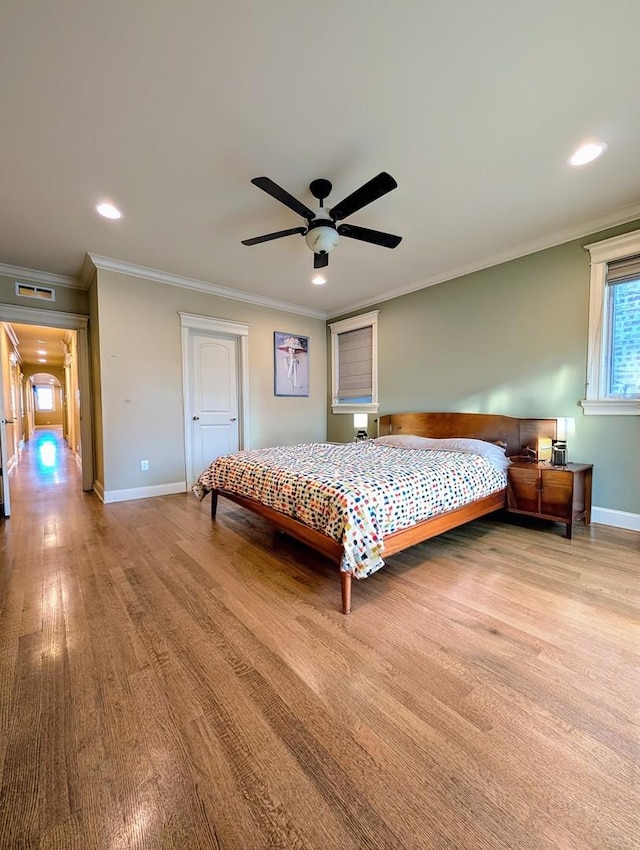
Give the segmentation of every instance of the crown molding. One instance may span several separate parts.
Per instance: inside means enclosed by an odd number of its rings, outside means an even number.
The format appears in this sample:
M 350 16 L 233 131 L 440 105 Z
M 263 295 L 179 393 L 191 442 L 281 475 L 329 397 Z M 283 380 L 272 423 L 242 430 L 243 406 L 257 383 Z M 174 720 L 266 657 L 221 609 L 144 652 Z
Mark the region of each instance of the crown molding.
M 47 272 L 0 263 L 0 275 L 19 279 L 20 281 L 32 283 L 46 284 L 52 286 L 60 286 L 77 289 L 85 289 L 83 281 L 70 277 Z
M 609 262 L 636 254 L 640 249 L 640 231 L 636 230 L 614 237 L 594 243 L 591 243 L 584 246 L 590 253 L 592 263 Z
M 198 280 L 94 254 L 89 252 L 87 256 L 96 269 L 115 272 L 146 279 L 169 285 L 176 286 L 276 310 L 293 313 L 304 316 L 326 320 L 326 312 L 261 296 L 241 290 L 237 290 Z M 85 262 L 84 278 L 87 278 L 89 270 Z
M 640 204 L 634 204 L 581 225 L 562 230 L 504 252 L 499 253 L 469 264 L 451 269 L 416 283 L 356 303 L 328 313 L 327 318 L 330 319 L 389 300 L 406 295 L 437 284 L 448 281 L 544 250 L 561 245 L 640 218 Z

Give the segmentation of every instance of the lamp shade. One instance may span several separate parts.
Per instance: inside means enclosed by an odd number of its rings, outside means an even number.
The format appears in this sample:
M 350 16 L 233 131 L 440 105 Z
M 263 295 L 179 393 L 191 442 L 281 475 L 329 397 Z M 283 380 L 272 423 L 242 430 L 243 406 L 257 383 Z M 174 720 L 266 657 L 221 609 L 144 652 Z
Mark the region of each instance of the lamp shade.
M 339 241 L 339 237 L 335 227 L 321 225 L 309 229 L 305 237 L 305 241 L 309 249 L 317 253 L 323 252 L 328 253 L 336 247 Z
M 562 417 L 557 418 L 556 437 L 557 440 L 566 441 L 569 437 L 573 437 L 575 434 L 575 418 L 571 417 Z
M 358 429 L 367 428 L 368 424 L 368 415 L 365 413 L 354 413 L 353 416 L 353 428 Z

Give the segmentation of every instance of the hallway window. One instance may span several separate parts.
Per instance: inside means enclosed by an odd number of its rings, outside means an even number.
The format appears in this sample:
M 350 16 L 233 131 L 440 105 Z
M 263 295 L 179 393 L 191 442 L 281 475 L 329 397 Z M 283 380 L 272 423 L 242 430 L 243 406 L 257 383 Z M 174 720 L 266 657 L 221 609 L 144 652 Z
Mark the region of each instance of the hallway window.
M 36 404 L 37 411 L 55 411 L 53 388 L 46 386 L 36 386 L 35 388 Z

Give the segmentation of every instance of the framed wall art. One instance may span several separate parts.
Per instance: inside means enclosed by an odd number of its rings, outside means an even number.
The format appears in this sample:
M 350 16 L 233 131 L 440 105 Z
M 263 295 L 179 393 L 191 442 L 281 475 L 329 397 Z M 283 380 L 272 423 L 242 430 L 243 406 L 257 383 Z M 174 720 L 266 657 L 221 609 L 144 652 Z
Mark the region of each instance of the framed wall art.
M 296 334 L 275 331 L 274 336 L 274 390 L 275 396 L 290 396 L 309 397 L 309 337 Z

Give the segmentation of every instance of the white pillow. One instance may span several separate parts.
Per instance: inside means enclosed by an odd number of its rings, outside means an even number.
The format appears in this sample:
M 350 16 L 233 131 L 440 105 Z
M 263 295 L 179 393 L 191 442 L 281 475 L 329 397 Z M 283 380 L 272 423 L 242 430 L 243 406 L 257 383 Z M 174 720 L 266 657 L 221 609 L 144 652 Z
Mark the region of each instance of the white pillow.
M 378 444 L 411 449 L 432 449 L 437 448 L 437 443 L 442 442 L 436 439 L 422 437 L 415 435 L 398 435 L 379 436 L 372 441 Z
M 438 441 L 442 450 L 447 450 L 474 453 L 482 456 L 491 461 L 492 465 L 499 469 L 505 469 L 510 465 L 510 461 L 505 454 L 505 448 L 489 442 L 477 439 L 469 438 L 449 438 Z
M 420 437 L 416 435 L 391 435 L 375 438 L 374 442 L 378 444 L 411 449 L 426 449 L 464 452 L 478 454 L 488 459 L 496 469 L 506 469 L 510 464 L 510 460 L 506 457 L 504 448 L 493 443 L 473 438 L 445 438 L 441 439 Z

